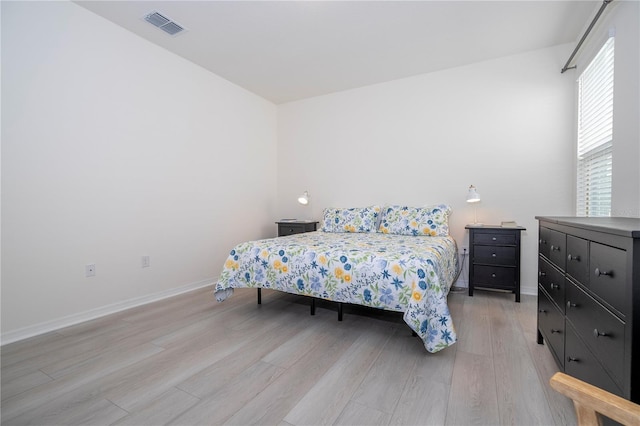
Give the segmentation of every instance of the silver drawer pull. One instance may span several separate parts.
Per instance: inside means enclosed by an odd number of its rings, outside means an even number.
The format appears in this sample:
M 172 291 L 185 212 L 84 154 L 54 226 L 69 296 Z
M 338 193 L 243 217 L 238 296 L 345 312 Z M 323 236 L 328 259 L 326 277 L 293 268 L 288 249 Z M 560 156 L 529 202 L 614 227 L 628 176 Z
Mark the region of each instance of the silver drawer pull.
M 597 328 L 593 330 L 593 334 L 595 338 L 609 336 L 606 332 L 603 332 L 599 331 Z
M 492 256 L 494 258 L 497 256 L 496 253 L 493 253 Z
M 551 329 L 551 332 L 552 334 L 561 333 L 561 330 L 553 329 Z
M 547 244 L 547 241 L 542 239 L 539 239 L 539 244 Z
M 558 284 L 552 283 L 551 282 L 550 287 L 551 289 L 555 289 L 556 290 L 560 288 L 560 286 Z
M 579 359 L 578 358 L 570 357 L 571 356 L 567 357 L 567 361 L 570 362 L 579 362 Z
M 544 309 L 540 309 L 539 312 L 540 313 L 546 313 L 548 312 Z
M 497 238 L 496 237 L 492 237 L 492 241 L 497 241 Z
M 598 268 L 596 268 L 594 272 L 597 277 L 598 275 L 598 277 L 602 275 L 604 276 L 608 276 L 613 277 L 613 271 L 603 271 Z
M 496 277 L 496 274 L 494 273 L 492 273 L 491 277 L 494 278 Z
M 552 245 L 551 245 L 550 249 L 552 250 L 550 251 L 560 251 L 560 247 Z
M 570 253 L 567 258 L 570 261 L 580 261 L 580 256 L 572 256 Z
M 546 272 L 542 271 L 539 271 L 539 276 L 542 277 L 546 276 Z
M 572 301 L 567 301 L 567 307 L 569 308 L 573 308 L 577 307 L 577 304 L 570 302 Z

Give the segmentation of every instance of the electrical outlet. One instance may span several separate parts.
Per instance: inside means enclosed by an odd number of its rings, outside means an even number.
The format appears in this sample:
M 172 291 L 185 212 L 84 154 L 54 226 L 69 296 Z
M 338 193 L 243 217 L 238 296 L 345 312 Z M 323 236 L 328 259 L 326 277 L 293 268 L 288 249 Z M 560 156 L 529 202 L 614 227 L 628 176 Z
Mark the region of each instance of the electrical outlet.
M 88 277 L 92 277 L 96 275 L 96 265 L 94 264 L 89 264 L 85 265 L 85 276 Z
M 146 256 L 142 256 L 142 266 L 143 268 L 150 267 L 150 257 L 145 255 Z

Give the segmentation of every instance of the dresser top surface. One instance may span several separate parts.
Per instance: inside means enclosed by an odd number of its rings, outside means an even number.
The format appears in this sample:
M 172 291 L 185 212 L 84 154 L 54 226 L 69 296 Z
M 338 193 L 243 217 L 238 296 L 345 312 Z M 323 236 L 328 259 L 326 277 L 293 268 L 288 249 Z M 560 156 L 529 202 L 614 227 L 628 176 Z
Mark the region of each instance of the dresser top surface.
M 635 238 L 640 238 L 640 218 L 616 217 L 574 217 L 552 216 L 534 216 L 538 220 L 568 226 L 619 235 Z

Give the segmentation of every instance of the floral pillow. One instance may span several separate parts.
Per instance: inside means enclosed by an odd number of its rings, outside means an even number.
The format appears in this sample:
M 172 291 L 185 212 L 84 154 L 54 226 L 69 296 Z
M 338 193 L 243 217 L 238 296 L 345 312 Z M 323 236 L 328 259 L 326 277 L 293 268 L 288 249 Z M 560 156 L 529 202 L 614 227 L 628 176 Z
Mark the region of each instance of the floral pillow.
M 323 217 L 323 226 L 322 230 L 325 232 L 340 233 L 359 233 L 376 232 L 376 227 L 380 211 L 380 206 L 371 206 L 362 208 L 328 208 L 324 210 Z
M 447 205 L 442 204 L 437 206 L 421 207 L 395 206 L 385 206 L 383 210 L 382 219 L 378 230 L 383 233 L 404 235 L 445 236 L 449 235 L 448 218 L 451 212 L 451 208 Z

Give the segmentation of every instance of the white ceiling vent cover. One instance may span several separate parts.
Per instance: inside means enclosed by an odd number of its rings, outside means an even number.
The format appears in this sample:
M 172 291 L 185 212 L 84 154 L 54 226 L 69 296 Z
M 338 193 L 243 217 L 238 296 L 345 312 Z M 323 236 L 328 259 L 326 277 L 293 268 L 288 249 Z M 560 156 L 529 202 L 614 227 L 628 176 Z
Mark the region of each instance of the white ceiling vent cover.
M 144 20 L 157 27 L 169 34 L 173 36 L 185 31 L 184 27 L 173 21 L 157 11 L 154 11 L 144 16 Z

